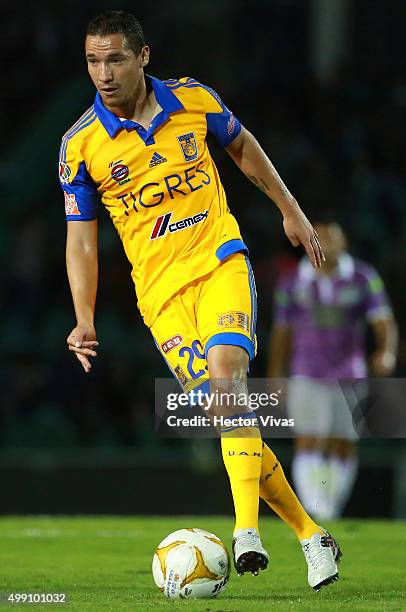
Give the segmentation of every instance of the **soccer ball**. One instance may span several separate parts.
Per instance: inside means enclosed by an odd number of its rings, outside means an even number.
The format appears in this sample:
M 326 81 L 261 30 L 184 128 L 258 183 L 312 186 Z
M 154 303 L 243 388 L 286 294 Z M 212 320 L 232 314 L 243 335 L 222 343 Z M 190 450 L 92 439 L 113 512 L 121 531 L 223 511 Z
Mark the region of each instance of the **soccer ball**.
M 230 562 L 227 550 L 221 540 L 215 535 L 204 530 L 195 528 L 188 528 L 175 531 L 166 537 L 158 546 L 153 557 L 152 570 L 154 581 L 167 598 L 214 598 L 226 587 L 230 573 Z

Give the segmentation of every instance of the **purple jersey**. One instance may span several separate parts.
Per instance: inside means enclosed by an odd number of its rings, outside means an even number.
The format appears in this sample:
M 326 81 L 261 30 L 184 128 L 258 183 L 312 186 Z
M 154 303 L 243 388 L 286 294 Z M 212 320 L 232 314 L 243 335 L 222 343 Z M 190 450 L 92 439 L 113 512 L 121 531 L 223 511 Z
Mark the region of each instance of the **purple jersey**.
M 281 278 L 275 292 L 275 324 L 288 325 L 292 330 L 292 351 L 290 375 L 320 378 L 364 378 L 367 374 L 367 368 L 365 350 L 365 327 L 367 322 L 391 316 L 391 311 L 381 278 L 370 265 L 352 258 L 347 252 L 339 256 L 338 267 L 329 275 L 319 274 L 306 258 L 301 261 L 296 272 L 292 276 Z

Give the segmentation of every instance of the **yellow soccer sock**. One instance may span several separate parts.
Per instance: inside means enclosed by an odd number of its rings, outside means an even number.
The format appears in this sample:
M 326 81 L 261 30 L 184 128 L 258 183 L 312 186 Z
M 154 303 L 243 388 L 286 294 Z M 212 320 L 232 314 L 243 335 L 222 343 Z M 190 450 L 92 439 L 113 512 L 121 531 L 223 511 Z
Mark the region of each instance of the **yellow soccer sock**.
M 293 529 L 300 540 L 310 538 L 315 532 L 324 533 L 322 529 L 314 522 L 304 509 L 288 482 L 281 466 L 275 455 L 268 446 L 264 443 L 262 449 L 262 462 L 259 493 L 261 498 L 278 514 L 281 519 Z
M 236 517 L 235 530 L 239 529 L 254 528 L 258 530 L 259 492 L 259 481 L 261 472 L 262 454 L 262 442 L 258 428 L 252 427 L 238 428 L 238 435 L 235 430 L 228 433 L 222 432 L 221 437 L 221 443 L 223 459 L 230 481 Z

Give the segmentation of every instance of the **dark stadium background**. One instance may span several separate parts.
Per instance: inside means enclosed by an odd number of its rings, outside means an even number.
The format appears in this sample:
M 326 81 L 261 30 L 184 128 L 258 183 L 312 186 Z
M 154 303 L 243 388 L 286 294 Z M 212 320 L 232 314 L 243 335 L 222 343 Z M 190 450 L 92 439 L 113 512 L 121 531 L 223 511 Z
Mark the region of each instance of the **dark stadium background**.
M 83 33 L 88 21 L 105 8 L 122 8 L 138 15 L 153 53 L 149 72 L 161 78 L 191 76 L 216 88 L 244 125 L 256 135 L 312 220 L 324 209 L 334 210 L 349 235 L 353 253 L 372 262 L 383 275 L 400 328 L 400 346 L 397 376 L 406 375 L 406 287 L 405 278 L 406 180 L 406 77 L 404 67 L 404 29 L 406 5 L 402 0 L 383 3 L 367 0 L 255 0 L 153 1 L 146 3 L 66 0 L 62 2 L 31 2 L 2 4 L 2 69 L 0 186 L 1 190 L 0 269 L 0 453 L 1 513 L 231 513 L 231 495 L 216 443 L 164 442 L 155 438 L 153 414 L 154 376 L 168 376 L 165 365 L 139 315 L 129 268 L 115 231 L 103 213 L 100 228 L 100 281 L 96 325 L 101 347 L 89 377 L 65 348 L 66 336 L 75 323 L 64 265 L 65 222 L 62 195 L 56 178 L 60 136 L 92 102 L 94 92 L 87 76 L 83 53 Z M 253 376 L 265 376 L 267 345 L 272 316 L 271 297 L 276 276 L 299 256 L 283 236 L 280 214 L 238 171 L 225 153 L 212 145 L 232 210 L 236 213 L 250 250 L 259 292 L 258 355 L 252 366 Z M 406 447 L 402 440 L 362 440 L 360 476 L 346 514 L 354 516 L 406 516 Z M 273 446 L 288 467 L 291 454 L 290 441 L 276 441 Z M 326 5 L 337 9 L 330 23 Z

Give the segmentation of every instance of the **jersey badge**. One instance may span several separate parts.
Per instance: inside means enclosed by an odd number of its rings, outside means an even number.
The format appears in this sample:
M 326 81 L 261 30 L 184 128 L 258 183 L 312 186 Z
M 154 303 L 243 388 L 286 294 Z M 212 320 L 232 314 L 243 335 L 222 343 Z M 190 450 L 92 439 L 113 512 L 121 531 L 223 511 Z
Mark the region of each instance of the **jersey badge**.
M 233 327 L 238 327 L 243 329 L 248 332 L 249 330 L 249 317 L 246 313 L 234 311 L 225 313 L 218 315 L 218 327 L 222 327 L 226 328 Z
M 65 205 L 65 211 L 66 215 L 81 215 L 80 211 L 79 211 L 77 203 L 75 194 L 70 194 L 64 191 Z
M 186 162 L 190 162 L 198 159 L 198 148 L 196 138 L 194 132 L 189 132 L 189 133 L 179 136 L 178 135 L 178 139 L 184 158 Z
M 227 132 L 229 136 L 233 133 L 235 126 L 236 123 L 235 118 L 232 112 L 231 111 L 229 120 L 227 124 Z
M 130 181 L 129 173 L 130 173 L 128 166 L 122 163 L 123 159 L 118 161 L 109 163 L 109 168 L 111 168 L 111 178 L 115 181 L 120 185 L 122 185 Z
M 71 170 L 68 164 L 64 162 L 60 162 L 59 165 L 59 178 L 61 183 L 64 184 L 68 183 L 71 175 Z
M 188 379 L 184 371 L 180 365 L 178 365 L 174 368 L 174 372 L 181 384 L 184 385 L 188 382 Z

